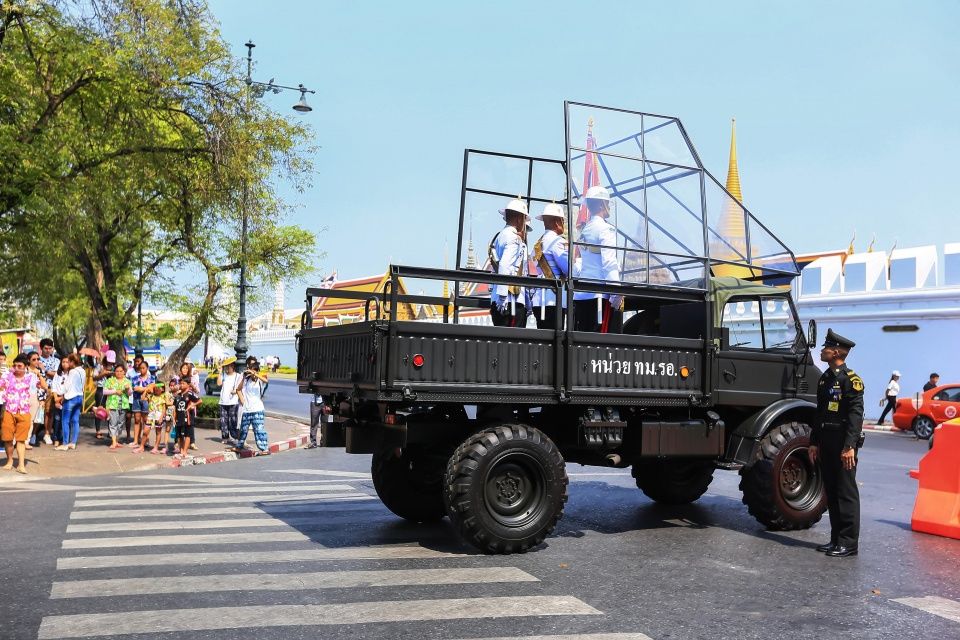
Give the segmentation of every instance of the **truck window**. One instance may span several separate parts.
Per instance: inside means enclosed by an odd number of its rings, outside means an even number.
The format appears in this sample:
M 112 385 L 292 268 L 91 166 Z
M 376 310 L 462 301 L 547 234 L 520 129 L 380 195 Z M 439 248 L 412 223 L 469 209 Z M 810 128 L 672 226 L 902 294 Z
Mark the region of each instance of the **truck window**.
M 798 324 L 792 308 L 787 299 L 782 297 L 761 298 L 763 332 L 764 336 L 765 349 L 776 351 L 791 351 L 798 341 Z
M 729 329 L 728 348 L 763 350 L 763 334 L 760 315 L 759 302 L 755 299 L 729 301 L 724 308 L 722 327 Z
M 724 309 L 722 327 L 729 329 L 729 348 L 746 349 L 764 349 L 768 351 L 790 351 L 794 349 L 799 337 L 797 321 L 788 299 L 781 297 L 766 297 L 758 299 L 743 299 L 728 302 Z

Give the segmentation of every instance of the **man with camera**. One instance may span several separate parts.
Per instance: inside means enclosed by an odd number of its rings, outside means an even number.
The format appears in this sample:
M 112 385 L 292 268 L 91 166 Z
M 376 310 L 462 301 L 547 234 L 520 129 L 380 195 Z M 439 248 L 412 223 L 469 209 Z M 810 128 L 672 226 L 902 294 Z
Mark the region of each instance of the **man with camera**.
M 246 367 L 235 390 L 242 407 L 242 414 L 237 442 L 236 450 L 243 450 L 245 441 L 251 427 L 253 428 L 255 441 L 260 454 L 267 454 L 269 445 L 267 434 L 264 427 L 264 406 L 262 398 L 267 383 L 268 377 L 266 372 L 261 372 L 259 362 L 255 356 L 248 356 L 245 362 Z

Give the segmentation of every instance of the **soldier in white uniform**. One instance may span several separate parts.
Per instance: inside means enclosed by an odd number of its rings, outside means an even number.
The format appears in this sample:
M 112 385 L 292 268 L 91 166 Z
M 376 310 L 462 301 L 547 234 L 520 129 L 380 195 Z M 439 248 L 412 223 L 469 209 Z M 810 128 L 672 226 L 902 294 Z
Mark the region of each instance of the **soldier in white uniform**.
M 536 218 L 544 223 L 544 233 L 534 246 L 533 258 L 537 265 L 538 275 L 543 278 L 564 280 L 570 273 L 568 243 L 564 235 L 565 215 L 563 208 L 554 202 L 545 206 L 543 213 Z M 558 306 L 554 289 L 537 289 L 533 296 L 533 311 L 538 328 L 556 329 L 556 317 Z M 578 272 L 579 258 L 574 265 L 574 274 Z M 560 307 L 565 309 L 566 301 L 562 299 Z M 561 328 L 564 322 L 561 318 Z
M 505 208 L 499 211 L 507 224 L 491 241 L 488 251 L 491 264 L 496 273 L 514 276 L 527 275 L 527 261 L 528 255 L 526 243 L 527 223 L 530 219 L 525 202 L 518 198 L 510 201 Z M 524 288 L 518 286 L 496 285 L 491 290 L 491 315 L 494 326 L 525 327 L 527 313 Z
M 584 279 L 613 284 L 621 282 L 620 266 L 617 257 L 617 236 L 615 227 L 607 221 L 610 211 L 610 195 L 602 185 L 589 188 L 583 198 L 591 216 L 580 232 L 579 241 L 595 246 L 582 247 L 582 265 L 579 276 Z M 622 297 L 575 290 L 574 299 L 575 330 L 606 333 L 621 333 L 623 320 Z

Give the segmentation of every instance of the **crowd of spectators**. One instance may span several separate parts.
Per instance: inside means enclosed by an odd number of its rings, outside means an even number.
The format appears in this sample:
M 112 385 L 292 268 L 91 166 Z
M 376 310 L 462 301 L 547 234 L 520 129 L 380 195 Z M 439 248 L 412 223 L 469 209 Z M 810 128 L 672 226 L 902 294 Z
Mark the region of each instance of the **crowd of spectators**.
M 59 451 L 71 451 L 77 448 L 85 393 L 90 388 L 88 406 L 93 418 L 94 437 L 99 441 L 109 436 L 108 452 L 115 453 L 126 446 L 134 452 L 187 457 L 191 449 L 197 449 L 195 430 L 198 407 L 201 403 L 200 377 L 197 369 L 188 359 L 168 381 L 160 380 L 142 356 L 134 356 L 131 366 L 113 350 L 106 350 L 97 358 L 71 353 L 59 359 L 52 340 L 45 338 L 39 342 L 39 351 L 21 353 L 8 365 L 6 355 L 0 351 L 0 438 L 7 458 L 1 469 L 26 473 L 26 451 L 47 444 Z M 259 451 L 266 454 L 268 446 L 262 397 L 266 387 L 267 375 L 261 372 L 258 360 L 252 356 L 246 360 L 244 374 L 236 373 L 235 358 L 221 359 L 219 411 L 221 442 L 235 449 L 243 449 L 251 427 Z

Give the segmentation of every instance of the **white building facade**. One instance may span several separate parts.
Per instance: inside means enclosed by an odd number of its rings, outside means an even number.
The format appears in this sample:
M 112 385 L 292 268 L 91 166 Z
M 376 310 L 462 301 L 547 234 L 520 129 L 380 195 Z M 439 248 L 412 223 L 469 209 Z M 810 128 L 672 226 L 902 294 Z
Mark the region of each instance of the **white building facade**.
M 816 319 L 821 339 L 828 327 L 858 343 L 850 358 L 850 365 L 864 380 L 866 387 L 865 409 L 867 417 L 877 417 L 882 409 L 879 405 L 893 369 L 901 372 L 901 398 L 919 393 L 931 372 L 940 373 L 942 383 L 960 381 L 960 242 L 941 247 L 929 246 L 895 250 L 891 253 L 875 252 L 819 258 L 806 266 L 793 286 L 801 321 Z

